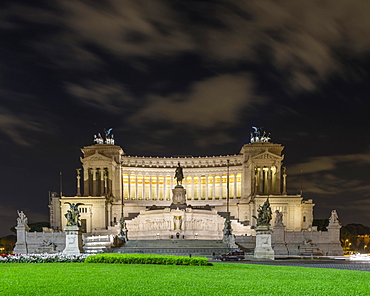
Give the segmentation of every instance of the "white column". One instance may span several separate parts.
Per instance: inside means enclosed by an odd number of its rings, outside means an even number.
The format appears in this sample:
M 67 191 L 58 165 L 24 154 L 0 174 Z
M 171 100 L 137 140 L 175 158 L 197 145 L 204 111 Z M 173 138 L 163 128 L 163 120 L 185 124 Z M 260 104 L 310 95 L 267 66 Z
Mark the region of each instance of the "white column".
M 219 199 L 222 200 L 223 196 L 223 175 L 221 172 L 220 177 L 220 184 L 219 188 L 220 186 L 219 191 L 220 191 L 219 193 L 219 197 L 220 195 Z
M 77 171 L 77 196 L 81 196 L 81 190 L 80 183 L 81 185 L 80 180 L 81 178 L 80 173 L 80 169 L 75 170 Z
M 130 174 L 126 174 L 128 175 L 128 184 L 127 182 L 128 190 L 128 198 L 130 201 L 131 197 L 131 185 Z
M 152 177 L 150 174 L 149 179 L 149 199 L 152 200 L 153 200 L 152 185 Z
M 97 187 L 96 172 L 96 168 L 92 168 L 92 177 L 93 191 L 92 195 L 95 196 L 97 195 Z
M 213 181 L 213 185 L 212 188 L 213 186 L 212 191 L 212 200 L 215 200 L 215 195 L 216 187 L 215 180 L 216 182 L 215 175 L 212 176 Z
M 103 196 L 105 194 L 104 189 L 104 168 L 100 168 L 99 172 L 100 170 L 100 196 Z M 123 188 L 122 189 L 123 191 Z
M 205 199 L 208 200 L 209 198 L 209 185 L 208 181 L 209 175 L 206 175 L 205 179 L 206 177 L 205 185 L 206 187 L 205 192 L 205 196 L 206 194 Z
M 139 175 L 135 174 L 135 199 L 138 199 L 138 176 Z
M 199 174 L 198 179 L 198 200 L 201 200 L 202 198 L 202 176 L 203 175 Z
M 234 176 L 234 198 L 237 198 L 237 174 L 232 175 Z
M 263 194 L 263 178 L 264 176 L 263 174 L 264 170 L 263 172 L 263 167 L 260 168 L 259 185 L 259 193 L 262 194 Z
M 142 200 L 145 200 L 145 176 L 143 172 L 142 174 L 142 190 L 141 188 L 142 194 Z
M 194 196 L 195 189 L 194 182 L 194 177 L 192 174 L 191 178 L 192 182 L 192 193 L 191 200 L 195 200 L 194 199 L 195 194 Z
M 272 172 L 271 167 L 268 167 L 267 175 L 268 181 L 267 192 L 268 194 L 272 194 Z
M 287 193 L 287 180 L 286 167 L 284 167 L 283 170 L 283 193 L 281 194 L 286 195 Z
M 157 174 L 156 179 L 156 197 L 159 201 L 160 198 L 159 193 L 159 177 Z

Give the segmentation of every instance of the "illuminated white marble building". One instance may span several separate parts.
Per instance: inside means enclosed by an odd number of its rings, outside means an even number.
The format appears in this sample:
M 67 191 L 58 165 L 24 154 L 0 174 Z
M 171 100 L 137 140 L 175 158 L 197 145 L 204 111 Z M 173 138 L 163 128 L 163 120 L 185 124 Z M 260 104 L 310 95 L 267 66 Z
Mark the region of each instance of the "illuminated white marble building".
M 287 195 L 287 175 L 282 165 L 284 157 L 282 153 L 284 147 L 280 144 L 270 143 L 268 138 L 258 138 L 257 134 L 251 137 L 251 142 L 243 146 L 238 154 L 221 156 L 191 157 L 141 157 L 127 155 L 121 147 L 114 144 L 113 136 L 104 140 L 100 136 L 94 140 L 95 144 L 82 148 L 82 170 L 77 170 L 77 194 L 73 196 L 51 196 L 49 205 L 51 228 L 56 229 L 64 229 L 66 221 L 64 215 L 70 207 L 65 202 L 75 203 L 80 202 L 85 204 L 80 207 L 81 221 L 84 232 L 96 234 L 109 234 L 117 233 L 117 224 L 123 215 L 127 224 L 129 238 L 139 238 L 154 239 L 160 237 L 166 238 L 170 235 L 180 234 L 186 238 L 222 239 L 222 229 L 227 211 L 227 200 L 229 196 L 229 207 L 234 235 L 254 235 L 255 220 L 252 216 L 257 214 L 257 208 L 269 198 L 273 214 L 278 209 L 283 215 L 283 222 L 287 231 L 299 231 L 312 229 L 313 213 L 313 203 L 311 199 L 305 201 L 301 195 Z M 182 184 L 186 191 L 187 208 L 181 221 L 182 227 L 176 229 L 176 220 L 180 213 L 169 209 L 172 201 L 172 190 L 176 184 L 174 173 L 179 162 L 183 169 L 184 177 Z

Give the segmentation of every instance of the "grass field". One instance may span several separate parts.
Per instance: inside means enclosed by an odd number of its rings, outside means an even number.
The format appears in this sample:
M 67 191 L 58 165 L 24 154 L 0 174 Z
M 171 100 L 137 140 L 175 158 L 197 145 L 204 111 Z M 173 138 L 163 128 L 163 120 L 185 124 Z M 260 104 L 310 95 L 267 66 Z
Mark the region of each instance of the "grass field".
M 135 264 L 74 263 L 42 263 L 38 264 L 28 263 L 0 264 L 0 295 L 146 295 L 304 295 L 370 295 L 370 272 L 314 268 L 272 266 L 224 263 L 216 263 L 212 266 L 145 265 Z

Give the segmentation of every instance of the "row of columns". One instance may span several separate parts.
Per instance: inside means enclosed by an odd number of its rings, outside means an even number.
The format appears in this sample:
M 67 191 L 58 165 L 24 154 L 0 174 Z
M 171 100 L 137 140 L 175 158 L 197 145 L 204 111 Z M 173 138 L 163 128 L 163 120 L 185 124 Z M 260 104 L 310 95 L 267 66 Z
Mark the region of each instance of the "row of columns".
M 97 167 L 93 168 L 89 168 L 84 170 L 84 196 L 105 196 L 109 194 L 110 186 L 108 176 L 109 176 L 109 172 L 108 168 L 102 168 Z M 79 196 L 81 195 L 80 184 L 80 168 L 77 171 L 77 195 Z
M 279 181 L 278 172 L 275 166 L 265 166 L 261 167 L 257 166 L 255 167 L 254 184 L 254 193 L 257 194 L 280 194 L 280 186 Z
M 123 183 L 124 197 L 127 199 L 171 199 L 172 195 L 172 190 L 176 184 L 174 179 L 170 176 L 153 176 L 131 175 L 123 175 Z M 183 181 L 183 185 L 187 192 L 187 199 L 211 199 L 226 198 L 227 192 L 227 175 L 216 176 L 210 175 L 208 176 L 188 176 Z M 241 197 L 241 174 L 230 176 L 230 197 L 232 198 Z

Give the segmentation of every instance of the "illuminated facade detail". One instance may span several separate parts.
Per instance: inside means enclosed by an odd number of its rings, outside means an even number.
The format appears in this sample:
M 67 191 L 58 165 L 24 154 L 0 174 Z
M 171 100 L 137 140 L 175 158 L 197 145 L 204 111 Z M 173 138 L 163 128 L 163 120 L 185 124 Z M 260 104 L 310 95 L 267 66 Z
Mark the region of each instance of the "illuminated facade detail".
M 101 144 L 98 138 L 96 144 L 82 148 L 83 157 L 81 159 L 82 165 L 81 180 L 82 184 L 77 186 L 77 195 L 68 197 L 52 196 L 50 200 L 51 226 L 55 229 L 62 229 L 65 225 L 64 214 L 67 210 L 65 202 L 81 202 L 85 204 L 81 217 L 85 222 L 87 233 L 99 233 L 104 234 L 116 231 L 115 227 L 123 214 L 130 234 L 130 227 L 137 224 L 144 211 L 154 206 L 162 209 L 170 206 L 172 198 L 172 189 L 177 185 L 173 175 L 179 162 L 185 175 L 182 185 L 186 191 L 186 203 L 194 209 L 208 207 L 214 213 L 206 219 L 214 223 L 225 218 L 227 197 L 229 197 L 229 206 L 235 235 L 249 234 L 254 235 L 255 220 L 251 217 L 257 214 L 258 207 L 269 197 L 272 211 L 279 210 L 283 215 L 283 222 L 288 231 L 299 231 L 312 228 L 313 214 L 313 200 L 305 200 L 299 195 L 286 195 L 286 172 L 282 165 L 283 160 L 282 145 L 268 142 L 258 141 L 244 145 L 239 154 L 222 156 L 196 157 L 140 157 L 126 155 L 121 147 L 113 144 Z M 183 217 L 183 224 L 194 225 L 199 222 L 191 222 Z M 194 210 L 192 219 L 200 219 L 199 214 Z M 141 228 L 146 223 L 143 219 L 141 226 L 134 226 Z M 158 216 L 156 221 L 162 219 Z M 170 219 L 166 223 L 158 224 L 164 226 Z M 209 224 L 203 228 L 209 228 Z

